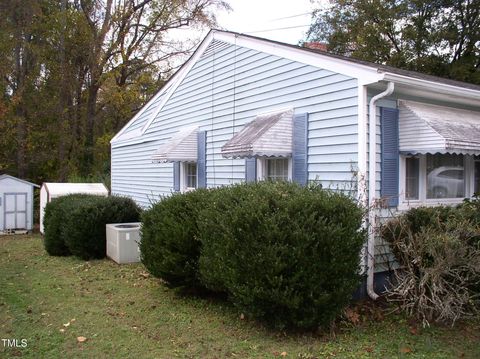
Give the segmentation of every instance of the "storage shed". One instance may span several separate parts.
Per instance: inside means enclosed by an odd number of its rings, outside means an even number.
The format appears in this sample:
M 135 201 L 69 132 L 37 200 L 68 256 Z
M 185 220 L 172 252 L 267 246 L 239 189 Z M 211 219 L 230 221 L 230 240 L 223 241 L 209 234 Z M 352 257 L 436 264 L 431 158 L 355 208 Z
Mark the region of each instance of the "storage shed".
M 13 230 L 32 230 L 33 226 L 33 203 L 34 187 L 39 187 L 38 185 L 9 175 L 4 174 L 0 176 L 0 230 L 3 232 L 7 232 Z
M 101 183 L 43 183 L 41 188 L 40 195 L 40 231 L 43 235 L 44 231 L 43 220 L 45 206 L 53 199 L 59 197 L 66 195 L 73 194 L 89 194 L 103 196 L 107 197 L 109 193 L 105 185 Z

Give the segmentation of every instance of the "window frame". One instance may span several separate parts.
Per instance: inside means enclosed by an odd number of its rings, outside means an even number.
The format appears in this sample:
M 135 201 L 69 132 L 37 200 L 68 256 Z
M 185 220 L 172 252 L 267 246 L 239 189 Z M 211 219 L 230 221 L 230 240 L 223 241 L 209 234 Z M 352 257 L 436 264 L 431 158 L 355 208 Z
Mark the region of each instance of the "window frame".
M 198 188 L 198 166 L 197 162 L 180 162 L 180 192 L 186 192 L 194 190 Z M 195 164 L 196 168 L 196 186 L 194 187 L 187 187 L 188 180 L 187 177 L 188 173 L 187 166 L 192 164 Z
M 267 172 L 267 160 L 280 159 L 284 160 L 288 160 L 288 176 L 287 181 L 292 181 L 292 161 L 291 157 L 259 157 L 256 164 L 257 166 L 257 181 L 264 181 L 268 179 L 266 178 Z
M 427 167 L 426 169 L 427 157 L 424 153 L 417 155 L 400 155 L 399 168 L 399 210 L 407 209 L 412 207 L 425 206 L 432 206 L 440 204 L 449 205 L 453 205 L 461 203 L 466 198 L 472 197 L 474 192 L 474 169 L 475 161 L 479 161 L 480 159 L 476 160 L 472 155 L 463 154 L 464 170 L 464 191 L 465 197 L 453 198 L 435 198 L 431 199 L 427 198 Z M 405 197 L 406 189 L 406 159 L 410 157 L 415 157 L 419 158 L 419 180 L 418 199 L 408 199 Z

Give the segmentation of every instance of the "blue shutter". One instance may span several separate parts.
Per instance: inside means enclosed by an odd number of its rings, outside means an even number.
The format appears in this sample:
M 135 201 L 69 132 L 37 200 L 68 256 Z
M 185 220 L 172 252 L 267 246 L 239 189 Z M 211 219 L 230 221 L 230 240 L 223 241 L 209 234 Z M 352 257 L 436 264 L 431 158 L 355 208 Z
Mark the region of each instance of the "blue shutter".
M 197 188 L 206 188 L 206 131 L 199 131 L 197 135 L 198 137 L 197 146 Z
M 256 164 L 257 160 L 254 156 L 253 158 L 246 158 L 245 161 L 245 178 L 246 182 L 254 182 L 256 181 L 257 173 L 257 168 Z
M 179 161 L 175 161 L 173 164 L 173 173 L 174 191 L 178 192 L 179 190 L 180 192 L 180 163 Z
M 399 185 L 399 125 L 398 123 L 399 113 L 398 109 L 384 108 L 382 106 L 381 111 L 381 196 L 387 198 L 389 207 L 393 207 L 398 205 Z
M 293 121 L 292 146 L 292 151 L 293 181 L 305 186 L 308 180 L 307 165 L 308 119 L 308 113 L 294 115 Z

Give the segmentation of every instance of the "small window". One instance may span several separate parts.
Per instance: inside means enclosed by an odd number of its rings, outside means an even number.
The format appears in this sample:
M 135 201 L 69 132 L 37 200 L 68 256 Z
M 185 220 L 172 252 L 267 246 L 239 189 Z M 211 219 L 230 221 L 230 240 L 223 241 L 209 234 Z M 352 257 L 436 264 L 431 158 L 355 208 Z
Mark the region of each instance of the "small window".
M 464 163 L 463 155 L 447 154 L 436 154 L 434 155 L 427 155 L 426 162 L 427 186 L 427 198 L 431 199 L 446 198 L 461 198 L 465 197 L 465 186 Z
M 196 163 L 185 163 L 185 187 L 188 188 L 196 188 L 197 186 L 197 167 Z
M 419 170 L 420 162 L 418 157 L 406 157 L 406 172 L 405 195 L 406 200 L 415 200 L 419 199 Z
M 265 162 L 266 172 L 265 179 L 273 181 L 288 181 L 289 167 L 288 169 L 289 160 L 286 158 L 274 158 L 272 159 L 266 159 Z

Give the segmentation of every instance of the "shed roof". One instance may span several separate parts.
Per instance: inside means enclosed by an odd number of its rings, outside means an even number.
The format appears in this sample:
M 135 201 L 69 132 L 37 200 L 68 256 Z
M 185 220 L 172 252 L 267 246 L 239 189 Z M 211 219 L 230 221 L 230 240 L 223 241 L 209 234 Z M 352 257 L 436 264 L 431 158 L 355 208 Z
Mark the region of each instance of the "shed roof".
M 224 157 L 242 158 L 246 157 L 261 156 L 290 157 L 292 150 L 292 126 L 293 110 L 286 111 L 268 114 L 258 116 L 230 139 L 222 148 L 221 152 Z
M 50 182 L 48 183 L 43 183 L 42 187 L 46 188 L 50 196 L 58 196 L 76 193 L 94 194 L 103 195 L 108 195 L 108 190 L 103 183 L 54 183 Z
M 13 176 L 7 174 L 3 174 L 1 175 L 0 176 L 0 180 L 6 179 L 7 178 L 24 183 L 35 187 L 39 188 L 40 186 L 36 184 L 30 182 Z
M 413 154 L 440 153 L 480 154 L 480 112 L 471 111 L 462 109 L 421 103 L 410 101 L 400 101 L 400 152 Z

